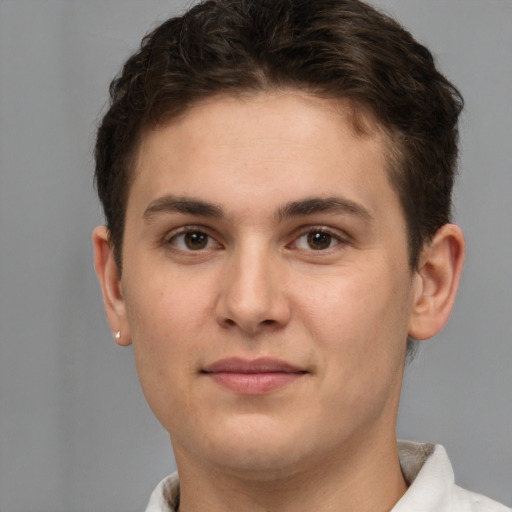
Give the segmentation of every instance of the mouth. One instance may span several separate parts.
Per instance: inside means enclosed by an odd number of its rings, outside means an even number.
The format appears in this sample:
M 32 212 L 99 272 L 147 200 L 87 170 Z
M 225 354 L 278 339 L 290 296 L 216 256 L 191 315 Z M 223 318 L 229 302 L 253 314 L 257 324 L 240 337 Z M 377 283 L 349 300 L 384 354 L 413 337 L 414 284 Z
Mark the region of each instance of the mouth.
M 217 384 L 238 394 L 253 395 L 265 394 L 275 391 L 295 382 L 310 372 L 280 360 L 269 358 L 261 358 L 250 360 L 239 358 L 228 358 L 214 362 L 203 369 L 200 373 L 211 379 Z

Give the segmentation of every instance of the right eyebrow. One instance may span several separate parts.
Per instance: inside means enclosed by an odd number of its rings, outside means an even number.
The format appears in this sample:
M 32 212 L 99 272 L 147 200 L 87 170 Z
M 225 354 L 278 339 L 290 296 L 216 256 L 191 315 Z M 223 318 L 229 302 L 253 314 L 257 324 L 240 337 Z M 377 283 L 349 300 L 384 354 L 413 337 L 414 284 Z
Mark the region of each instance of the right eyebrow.
M 367 221 L 372 221 L 373 218 L 369 211 L 361 204 L 342 197 L 329 197 L 325 198 L 319 197 L 312 197 L 301 200 L 288 203 L 278 210 L 277 216 L 280 220 L 288 218 L 306 216 L 321 213 L 339 213 L 357 216 Z
M 145 210 L 142 216 L 144 220 L 148 221 L 155 216 L 159 214 L 172 213 L 181 213 L 210 218 L 220 218 L 224 217 L 224 212 L 222 208 L 216 204 L 193 198 L 169 195 L 166 195 L 151 202 Z

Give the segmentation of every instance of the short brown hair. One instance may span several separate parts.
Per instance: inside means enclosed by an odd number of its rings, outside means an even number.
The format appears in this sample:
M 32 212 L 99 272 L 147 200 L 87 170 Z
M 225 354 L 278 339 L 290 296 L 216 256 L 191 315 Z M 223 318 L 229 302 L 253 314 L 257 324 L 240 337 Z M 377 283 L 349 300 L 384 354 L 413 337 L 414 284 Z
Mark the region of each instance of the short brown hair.
M 221 93 L 235 94 L 289 88 L 303 90 L 322 97 L 348 99 L 355 107 L 370 112 L 387 134 L 390 143 L 389 176 L 399 196 L 407 224 L 411 267 L 416 268 L 420 250 L 441 226 L 449 221 L 451 213 L 451 195 L 456 167 L 458 135 L 457 120 L 463 104 L 462 98 L 454 86 L 437 70 L 431 53 L 394 20 L 359 0 L 207 0 L 196 5 L 182 16 L 171 18 L 143 38 L 140 50 L 128 59 L 121 73 L 110 85 L 111 104 L 99 127 L 95 151 L 96 165 L 95 178 L 117 264 L 121 272 L 125 212 L 138 140 L 145 129 L 184 113 L 195 101 Z

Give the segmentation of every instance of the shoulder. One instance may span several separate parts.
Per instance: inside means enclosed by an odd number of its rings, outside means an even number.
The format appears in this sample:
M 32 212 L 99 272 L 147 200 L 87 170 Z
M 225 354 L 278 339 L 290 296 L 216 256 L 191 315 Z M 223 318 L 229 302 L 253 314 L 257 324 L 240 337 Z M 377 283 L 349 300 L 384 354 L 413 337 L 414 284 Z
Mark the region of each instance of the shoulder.
M 146 509 L 145 512 L 177 512 L 179 505 L 179 499 L 180 493 L 178 473 L 174 473 L 163 479 L 157 486 L 151 495 L 150 500 Z
M 443 446 L 410 442 L 399 442 L 398 446 L 401 468 L 409 488 L 393 509 L 394 512 L 512 512 L 512 509 L 479 494 L 463 489 L 456 485 L 452 467 L 447 454 Z
M 511 512 L 512 509 L 493 500 L 483 495 L 466 490 L 454 485 L 453 492 L 454 511 L 460 510 L 470 512 Z

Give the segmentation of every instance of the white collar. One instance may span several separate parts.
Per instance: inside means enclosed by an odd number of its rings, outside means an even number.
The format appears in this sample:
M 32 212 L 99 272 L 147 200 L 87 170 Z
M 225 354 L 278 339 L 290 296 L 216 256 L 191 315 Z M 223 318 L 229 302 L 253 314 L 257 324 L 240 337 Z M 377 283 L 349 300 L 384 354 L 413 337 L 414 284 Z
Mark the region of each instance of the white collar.
M 444 448 L 440 445 L 424 444 L 407 441 L 398 441 L 398 449 L 401 468 L 409 488 L 399 501 L 393 508 L 391 512 L 512 512 L 509 508 L 481 495 L 463 489 L 455 485 L 453 469 Z M 176 472 L 160 482 L 151 496 L 146 512 L 175 512 L 179 504 L 179 480 Z

